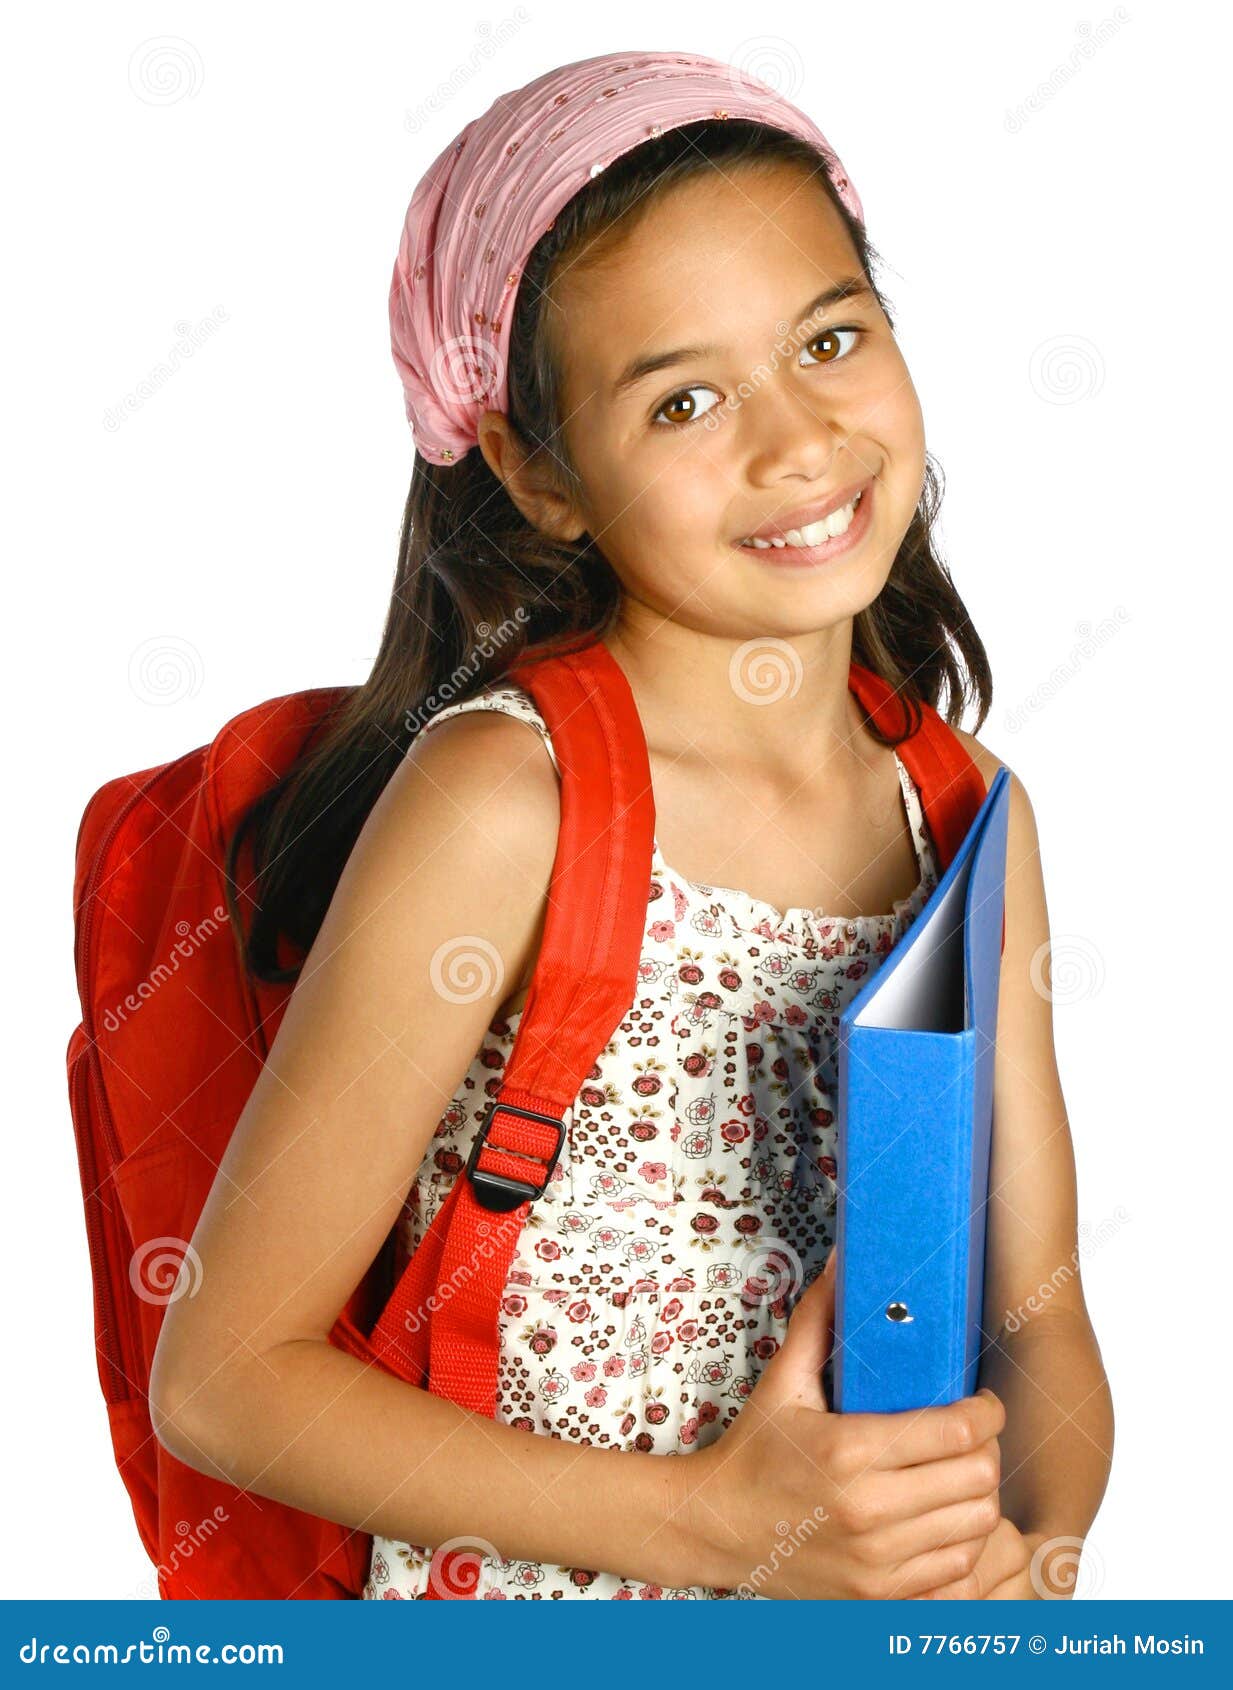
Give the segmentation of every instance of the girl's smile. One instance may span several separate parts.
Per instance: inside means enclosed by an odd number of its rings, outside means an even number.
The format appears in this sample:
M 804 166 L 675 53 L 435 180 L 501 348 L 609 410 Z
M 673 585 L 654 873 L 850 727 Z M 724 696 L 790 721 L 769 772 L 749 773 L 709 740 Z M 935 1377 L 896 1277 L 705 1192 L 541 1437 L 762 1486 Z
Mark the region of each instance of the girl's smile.
M 834 500 L 824 501 L 822 517 L 809 521 L 770 525 L 751 537 L 737 542 L 739 549 L 753 552 L 758 562 L 769 567 L 807 569 L 826 564 L 860 544 L 871 528 L 874 480 L 872 476 L 840 506 Z

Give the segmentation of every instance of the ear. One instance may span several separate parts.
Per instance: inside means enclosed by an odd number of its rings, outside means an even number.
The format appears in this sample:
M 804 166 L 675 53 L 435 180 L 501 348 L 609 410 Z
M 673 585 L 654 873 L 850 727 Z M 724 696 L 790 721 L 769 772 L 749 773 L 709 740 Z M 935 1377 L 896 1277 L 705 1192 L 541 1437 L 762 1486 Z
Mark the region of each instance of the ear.
M 586 532 L 586 523 L 575 502 L 561 489 L 559 472 L 555 473 L 549 453 L 543 452 L 534 458 L 505 415 L 496 411 L 488 411 L 481 417 L 478 426 L 478 445 L 493 474 L 501 481 L 510 498 L 530 524 L 557 541 L 576 541 Z

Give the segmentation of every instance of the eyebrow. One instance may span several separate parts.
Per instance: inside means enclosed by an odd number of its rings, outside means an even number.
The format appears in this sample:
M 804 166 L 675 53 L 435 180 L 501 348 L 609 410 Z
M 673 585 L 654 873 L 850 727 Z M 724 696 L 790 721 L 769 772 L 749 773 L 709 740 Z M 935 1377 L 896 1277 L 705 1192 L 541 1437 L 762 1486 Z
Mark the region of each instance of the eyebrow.
M 628 364 L 614 382 L 611 391 L 613 398 L 622 398 L 648 376 L 687 361 L 720 353 L 724 349 L 713 343 L 672 349 L 641 355 Z M 800 322 L 846 299 L 872 301 L 876 297 L 863 275 L 845 278 L 816 296 L 799 314 L 796 321 Z

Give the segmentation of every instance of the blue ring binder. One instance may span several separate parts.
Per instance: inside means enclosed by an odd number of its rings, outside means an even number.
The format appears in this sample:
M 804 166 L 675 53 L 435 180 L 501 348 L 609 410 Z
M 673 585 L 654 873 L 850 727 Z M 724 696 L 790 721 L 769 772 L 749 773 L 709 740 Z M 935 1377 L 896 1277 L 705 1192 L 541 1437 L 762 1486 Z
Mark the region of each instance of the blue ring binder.
M 916 919 L 840 1016 L 838 1046 L 837 1268 L 831 1406 L 841 1412 L 893 1412 L 948 1403 L 975 1392 L 981 1343 L 985 1231 L 1010 788 L 1009 770 L 1000 767 L 959 849 Z

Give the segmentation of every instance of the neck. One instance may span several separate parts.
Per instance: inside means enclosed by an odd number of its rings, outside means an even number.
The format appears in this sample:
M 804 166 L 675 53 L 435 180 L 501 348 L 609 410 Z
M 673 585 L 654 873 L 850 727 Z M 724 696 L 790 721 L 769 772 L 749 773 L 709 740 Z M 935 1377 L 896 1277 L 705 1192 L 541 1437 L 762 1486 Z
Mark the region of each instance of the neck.
M 702 754 L 732 770 L 777 768 L 787 776 L 824 767 L 835 780 L 867 774 L 871 762 L 858 704 L 848 688 L 852 626 L 851 618 L 832 627 L 787 639 L 770 636 L 740 639 L 710 634 L 661 617 L 626 596 L 618 619 L 603 641 L 630 683 L 649 746 L 669 756 Z

